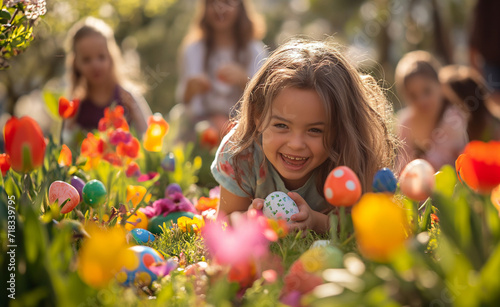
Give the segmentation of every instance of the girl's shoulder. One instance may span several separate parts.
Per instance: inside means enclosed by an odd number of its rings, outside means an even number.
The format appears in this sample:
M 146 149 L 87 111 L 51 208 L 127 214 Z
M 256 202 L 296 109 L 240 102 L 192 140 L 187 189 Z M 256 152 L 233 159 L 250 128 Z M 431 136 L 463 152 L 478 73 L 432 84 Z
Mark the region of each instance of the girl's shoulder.
M 200 53 L 201 54 L 203 53 L 206 47 L 204 42 L 200 39 L 192 42 L 186 45 L 184 49 L 184 53 L 188 55 L 196 54 Z

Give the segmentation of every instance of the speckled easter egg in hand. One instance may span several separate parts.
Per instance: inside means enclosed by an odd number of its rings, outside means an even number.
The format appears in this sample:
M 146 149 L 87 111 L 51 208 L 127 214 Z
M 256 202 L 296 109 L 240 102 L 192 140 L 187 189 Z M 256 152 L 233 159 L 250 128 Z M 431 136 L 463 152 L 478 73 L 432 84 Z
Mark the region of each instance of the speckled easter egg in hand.
M 283 192 L 278 192 L 271 193 L 267 196 L 264 203 L 263 212 L 266 217 L 273 219 L 284 219 L 288 222 L 290 222 L 290 217 L 295 214 L 300 212 L 296 204 L 288 195 Z
M 55 181 L 50 185 L 49 192 L 49 199 L 50 203 L 54 203 L 57 200 L 60 207 L 64 202 L 64 201 L 68 200 L 61 209 L 60 213 L 64 214 L 71 211 L 78 205 L 80 201 L 80 197 L 76 188 L 69 184 L 65 182 L 61 181 Z

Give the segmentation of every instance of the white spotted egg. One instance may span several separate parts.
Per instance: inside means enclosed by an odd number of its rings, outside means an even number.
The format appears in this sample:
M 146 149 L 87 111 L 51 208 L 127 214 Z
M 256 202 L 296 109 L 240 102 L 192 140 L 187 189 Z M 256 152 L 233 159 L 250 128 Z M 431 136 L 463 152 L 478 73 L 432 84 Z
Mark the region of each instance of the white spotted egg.
M 288 195 L 283 192 L 276 191 L 278 192 L 273 192 L 266 197 L 264 204 L 263 211 L 264 215 L 268 218 L 275 219 L 284 219 L 288 222 L 290 222 L 290 217 L 295 214 L 299 212 L 299 210 L 296 204 Z

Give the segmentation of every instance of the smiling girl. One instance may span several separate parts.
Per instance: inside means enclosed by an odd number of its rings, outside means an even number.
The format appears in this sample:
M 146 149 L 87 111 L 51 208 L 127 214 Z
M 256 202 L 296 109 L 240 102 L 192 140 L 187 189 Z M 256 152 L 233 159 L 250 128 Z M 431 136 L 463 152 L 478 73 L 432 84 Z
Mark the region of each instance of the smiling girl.
M 250 207 L 261 210 L 265 196 L 275 191 L 285 191 L 299 206 L 299 213 L 292 216 L 291 229 L 311 229 L 322 233 L 329 229 L 327 213 L 333 208 L 326 202 L 322 190 L 327 176 L 333 168 L 343 165 L 350 167 L 359 177 L 364 191 L 368 191 L 375 173 L 379 168 L 392 166 L 396 141 L 388 130 L 393 111 L 373 78 L 361 75 L 334 46 L 326 42 L 292 41 L 278 48 L 263 65 L 249 83 L 241 101 L 241 111 L 234 121 L 238 124 L 222 141 L 212 165 L 212 173 L 221 186 L 219 214 L 223 215 L 238 211 L 246 211 Z

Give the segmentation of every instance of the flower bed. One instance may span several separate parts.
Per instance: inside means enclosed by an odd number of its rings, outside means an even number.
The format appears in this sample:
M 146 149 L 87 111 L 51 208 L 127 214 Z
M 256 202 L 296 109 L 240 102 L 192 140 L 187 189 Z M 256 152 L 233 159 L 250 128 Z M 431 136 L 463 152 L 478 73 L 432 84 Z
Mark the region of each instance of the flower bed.
M 35 122 L 27 117 L 9 120 L 4 131 L 7 155 L 0 155 L 0 168 L 2 172 L 0 207 L 0 226 L 2 275 L 9 279 L 1 294 L 14 306 L 166 305 L 179 306 L 207 305 L 212 306 L 333 306 L 424 306 L 497 306 L 500 299 L 500 282 L 497 276 L 500 266 L 500 222 L 498 210 L 500 203 L 500 143 L 471 143 L 457 162 L 458 175 L 450 165 L 436 173 L 423 161 L 413 161 L 401 175 L 398 184 L 390 171 L 384 169 L 375 177 L 373 191 L 342 205 L 330 215 L 330 234 L 319 235 L 311 232 L 288 233 L 286 221 L 268 218 L 255 211 L 233 217 L 231 221 L 214 221 L 218 201 L 218 189 L 210 189 L 198 181 L 200 170 L 210 164 L 216 142 L 175 146 L 164 138 L 171 127 L 160 115 L 150 118 L 148 133 L 140 140 L 131 133 L 120 109 L 107 110 L 96 133 L 89 133 L 79 148 L 73 151 L 50 136 L 46 140 Z M 337 185 L 332 178 L 326 188 L 336 189 Z

